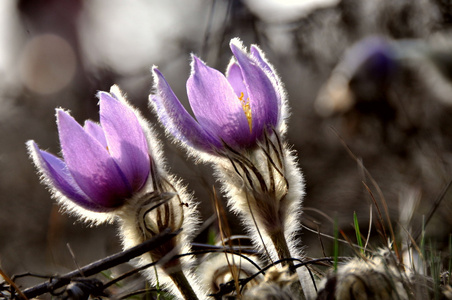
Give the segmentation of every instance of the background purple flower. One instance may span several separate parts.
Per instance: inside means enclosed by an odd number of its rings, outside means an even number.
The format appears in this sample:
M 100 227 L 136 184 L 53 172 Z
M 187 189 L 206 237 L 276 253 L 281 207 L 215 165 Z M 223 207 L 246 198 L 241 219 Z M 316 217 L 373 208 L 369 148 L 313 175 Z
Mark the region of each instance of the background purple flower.
M 147 141 L 142 128 L 132 108 L 121 101 L 113 94 L 102 92 L 98 94 L 100 101 L 100 125 L 90 121 L 86 121 L 83 127 L 78 123 L 65 111 L 57 108 L 57 120 L 60 142 L 64 160 L 40 149 L 34 141 L 29 141 L 27 144 L 34 162 L 48 185 L 78 205 L 89 210 L 99 212 L 105 212 L 114 210 L 122 205 L 126 199 L 131 197 L 143 187 L 149 176 L 150 166 Z

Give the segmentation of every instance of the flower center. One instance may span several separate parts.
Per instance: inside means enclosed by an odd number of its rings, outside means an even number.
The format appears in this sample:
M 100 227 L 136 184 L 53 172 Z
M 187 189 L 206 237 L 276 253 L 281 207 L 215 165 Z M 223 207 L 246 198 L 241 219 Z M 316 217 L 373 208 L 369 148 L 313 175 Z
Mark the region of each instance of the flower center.
M 249 101 L 249 99 L 248 97 L 245 101 L 244 97 L 244 93 L 242 91 L 239 98 L 238 96 L 239 101 L 240 99 L 241 104 L 249 125 L 250 132 L 252 132 L 252 116 L 251 109 Z

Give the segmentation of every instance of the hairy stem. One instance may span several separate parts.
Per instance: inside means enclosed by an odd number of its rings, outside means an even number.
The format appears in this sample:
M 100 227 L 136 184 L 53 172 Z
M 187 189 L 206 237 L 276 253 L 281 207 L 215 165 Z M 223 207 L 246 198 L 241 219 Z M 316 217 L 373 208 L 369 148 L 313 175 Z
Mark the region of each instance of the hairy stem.
M 279 259 L 281 260 L 291 258 L 291 256 L 288 245 L 282 230 L 277 230 L 270 235 L 272 241 L 276 250 Z M 300 299 L 304 300 L 306 299 L 300 282 L 296 281 L 293 285 L 294 289 L 299 293 Z M 288 266 L 290 274 L 294 274 L 297 272 L 295 271 L 293 261 L 289 260 L 289 261 L 282 261 L 283 266 Z
M 182 270 L 180 270 L 167 275 L 172 279 L 172 280 L 175 284 L 184 298 L 186 300 L 198 300 L 198 298 L 193 289 Z

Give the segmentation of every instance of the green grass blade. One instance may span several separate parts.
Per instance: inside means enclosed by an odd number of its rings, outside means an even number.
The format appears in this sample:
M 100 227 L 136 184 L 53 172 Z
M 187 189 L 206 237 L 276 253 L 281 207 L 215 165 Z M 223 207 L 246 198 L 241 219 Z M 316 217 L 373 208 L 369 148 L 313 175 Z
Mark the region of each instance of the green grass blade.
M 364 254 L 364 249 L 362 240 L 360 231 L 359 226 L 358 220 L 356 212 L 354 212 L 353 217 L 354 221 L 354 225 L 357 241 L 358 244 L 360 248 L 361 253 Z

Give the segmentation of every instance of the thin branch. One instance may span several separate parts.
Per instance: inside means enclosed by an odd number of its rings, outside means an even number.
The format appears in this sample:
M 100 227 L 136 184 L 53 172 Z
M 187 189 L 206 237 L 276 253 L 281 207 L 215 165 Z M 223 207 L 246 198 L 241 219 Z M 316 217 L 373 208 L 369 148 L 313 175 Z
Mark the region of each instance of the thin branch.
M 444 198 L 446 194 L 450 188 L 452 184 L 452 178 L 441 192 L 436 199 L 431 209 L 427 215 L 427 217 L 424 225 L 422 225 L 421 226 L 416 233 L 416 234 L 413 235 L 415 241 L 416 240 L 417 240 L 421 234 L 423 226 L 426 227 L 434 213 L 435 213 L 440 204 Z
M 22 293 L 15 283 L 6 275 L 0 267 L 0 276 L 4 278 L 5 282 L 6 282 L 16 291 L 17 291 L 19 299 L 28 299 L 28 297 Z
M 168 228 L 160 234 L 134 247 L 94 262 L 81 268 L 78 270 L 72 271 L 57 278 L 55 278 L 50 281 L 25 289 L 22 293 L 28 298 L 34 298 L 38 296 L 62 287 L 70 283 L 72 278 L 86 276 L 86 277 L 94 275 L 102 271 L 127 262 L 134 258 L 152 250 L 164 243 L 170 240 L 178 234 L 179 234 L 181 230 L 174 232 L 170 232 Z
M 371 190 L 368 186 L 363 180 L 362 183 L 368 192 L 372 200 L 372 201 L 377 209 L 378 219 L 378 223 L 380 226 L 382 230 L 383 239 L 386 241 L 387 241 L 387 237 L 386 230 L 384 224 L 384 222 L 381 211 L 375 198 Z

